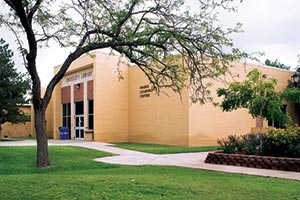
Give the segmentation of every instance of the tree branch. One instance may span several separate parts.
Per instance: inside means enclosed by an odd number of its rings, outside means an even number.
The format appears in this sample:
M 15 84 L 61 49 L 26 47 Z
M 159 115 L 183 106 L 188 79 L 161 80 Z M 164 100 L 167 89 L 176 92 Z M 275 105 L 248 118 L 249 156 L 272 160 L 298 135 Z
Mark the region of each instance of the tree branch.
M 136 0 L 132 0 L 132 3 L 129 8 L 127 13 L 124 17 L 123 19 L 118 22 L 118 27 L 115 33 L 114 38 L 117 38 L 119 35 L 122 27 L 125 22 L 129 19 L 132 14 L 134 8 L 137 4 L 140 1 Z
M 28 19 L 31 24 L 32 20 L 32 19 L 34 15 L 41 5 L 43 1 L 44 0 L 37 0 L 35 4 L 31 9 L 28 14 Z

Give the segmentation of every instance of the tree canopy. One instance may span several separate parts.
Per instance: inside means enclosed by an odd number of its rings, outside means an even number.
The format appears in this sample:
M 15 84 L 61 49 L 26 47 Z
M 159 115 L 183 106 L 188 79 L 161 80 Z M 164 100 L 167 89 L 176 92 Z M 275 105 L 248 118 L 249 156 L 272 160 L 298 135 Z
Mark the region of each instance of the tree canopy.
M 209 78 L 215 78 L 226 71 L 229 61 L 240 58 L 243 54 L 236 49 L 228 35 L 240 31 L 240 25 L 234 28 L 223 29 L 218 24 L 215 10 L 221 7 L 230 9 L 227 4 L 234 0 L 201 1 L 194 7 L 198 7 L 198 13 L 191 13 L 189 9 L 185 9 L 185 1 L 158 0 L 154 1 L 142 0 L 119 1 L 111 0 L 91 1 L 73 0 L 61 2 L 41 0 L 14 1 L 4 0 L 15 11 L 17 15 L 7 15 L 10 13 L 2 12 L 1 17 L 2 21 L 14 30 L 16 34 L 25 33 L 30 43 L 22 46 L 22 52 L 31 57 L 37 53 L 30 51 L 31 47 L 47 45 L 51 39 L 63 47 L 75 47 L 74 51 L 69 57 L 59 73 L 54 76 L 47 89 L 45 97 L 47 99 L 54 86 L 64 74 L 70 61 L 91 50 L 108 48 L 125 56 L 133 63 L 138 65 L 147 76 L 155 90 L 168 86 L 178 93 L 184 85 L 187 74 L 191 74 L 189 84 L 193 89 L 193 99 L 201 100 L 205 97 L 201 94 L 207 89 L 202 79 Z M 163 58 L 178 54 L 182 55 L 187 64 L 184 68 L 178 64 Z M 33 82 L 38 82 L 34 74 L 35 70 L 29 67 L 30 74 L 33 78 Z M 230 50 L 223 51 L 224 46 Z
M 276 120 L 283 124 L 287 123 L 289 119 L 286 114 L 281 111 L 283 106 L 280 93 L 275 91 L 275 87 L 278 80 L 269 78 L 270 79 L 263 78 L 262 74 L 258 69 L 254 69 L 247 74 L 247 79 L 241 82 L 234 82 L 229 85 L 228 88 L 218 88 L 217 93 L 219 97 L 223 96 L 224 98 L 220 105 L 223 110 L 227 112 L 241 108 L 246 108 L 253 117 L 257 117 L 261 120 L 260 125 L 261 130 L 262 128 L 262 121 L 264 118 L 268 120 Z
M 178 93 L 188 84 L 193 101 L 205 102 L 208 92 L 206 81 L 217 77 L 227 72 L 231 61 L 248 55 L 234 47 L 229 35 L 240 31 L 240 24 L 233 28 L 223 28 L 218 20 L 218 13 L 220 9 L 233 10 L 232 4 L 234 0 L 197 0 L 193 6 L 198 12 L 191 12 L 184 0 L 99 0 L 95 1 L 77 0 L 60 1 L 50 0 L 3 0 L 3 8 L 0 12 L 0 23 L 6 26 L 17 36 L 20 50 L 26 59 L 26 67 L 31 77 L 33 85 L 32 93 L 35 112 L 35 127 L 37 136 L 38 150 L 37 167 L 46 167 L 51 165 L 48 158 L 47 141 L 45 130 L 45 111 L 48 105 L 55 86 L 62 78 L 73 61 L 84 54 L 97 49 L 109 48 L 113 53 L 117 53 L 127 58 L 129 62 L 138 66 L 142 72 L 146 75 L 154 90 L 158 92 L 163 88 L 169 88 Z M 44 96 L 41 96 L 41 89 L 40 80 L 37 70 L 36 62 L 38 47 L 46 47 L 51 40 L 63 47 L 73 47 L 72 51 L 63 63 L 60 69 L 53 77 L 48 85 Z M 180 54 L 183 62 L 178 62 L 172 57 Z M 22 35 L 26 36 L 24 41 Z
M 280 60 L 276 59 L 275 61 L 272 61 L 268 59 L 265 60 L 265 65 L 272 67 L 278 68 L 281 69 L 290 70 L 291 67 L 284 64 L 278 61 Z
M 24 122 L 29 120 L 29 116 L 27 116 L 24 112 L 20 110 L 20 106 L 24 104 L 28 103 L 28 99 L 26 99 L 26 95 L 30 88 L 30 82 L 28 78 L 25 74 L 20 73 L 19 74 L 14 66 L 14 62 L 12 61 L 13 53 L 3 39 L 0 39 L 0 98 L 0 138 L 1 136 L 1 124 L 8 122 L 15 123 Z
M 286 88 L 285 88 L 282 94 L 282 97 L 286 100 L 290 102 L 296 103 L 300 103 L 300 92 L 299 88 L 294 88 L 288 87 Z

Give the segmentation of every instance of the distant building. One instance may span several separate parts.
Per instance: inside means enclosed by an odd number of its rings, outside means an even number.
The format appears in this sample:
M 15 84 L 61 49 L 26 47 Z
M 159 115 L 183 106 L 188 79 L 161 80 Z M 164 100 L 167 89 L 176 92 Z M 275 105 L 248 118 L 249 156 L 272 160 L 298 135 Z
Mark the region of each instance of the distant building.
M 2 131 L 1 136 L 4 138 L 8 138 L 27 137 L 34 137 L 34 135 L 32 135 L 31 127 L 31 123 L 29 120 L 28 122 L 22 123 L 13 124 L 9 122 L 4 123 L 2 126 Z M 20 110 L 21 110 L 26 113 L 30 116 L 31 114 L 31 105 L 22 105 L 21 107 L 20 105 Z

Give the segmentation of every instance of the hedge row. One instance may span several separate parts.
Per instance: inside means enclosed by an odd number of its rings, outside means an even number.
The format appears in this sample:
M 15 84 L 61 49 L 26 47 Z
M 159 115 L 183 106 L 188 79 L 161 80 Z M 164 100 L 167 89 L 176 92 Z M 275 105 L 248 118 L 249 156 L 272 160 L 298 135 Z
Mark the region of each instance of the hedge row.
M 225 154 L 226 153 L 236 153 L 250 155 L 274 156 L 279 157 L 289 157 L 300 158 L 300 127 L 289 127 L 285 129 L 274 129 L 270 130 L 267 134 L 248 134 L 239 136 L 237 135 L 231 135 L 225 138 L 219 139 L 218 143 Z

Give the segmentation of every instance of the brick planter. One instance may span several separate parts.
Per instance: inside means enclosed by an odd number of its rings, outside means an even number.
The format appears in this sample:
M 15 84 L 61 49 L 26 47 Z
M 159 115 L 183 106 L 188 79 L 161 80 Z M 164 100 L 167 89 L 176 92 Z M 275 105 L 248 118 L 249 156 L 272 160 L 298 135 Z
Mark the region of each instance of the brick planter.
M 214 153 L 209 153 L 206 158 L 205 163 L 215 164 L 230 165 L 247 167 L 258 168 L 270 169 L 277 170 L 291 171 L 300 172 L 300 158 L 290 158 L 280 157 L 258 156 L 252 155 L 232 154 L 228 154 L 220 152 L 212 152 Z

